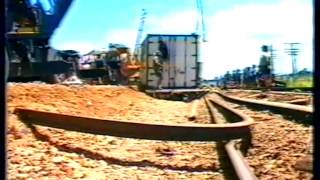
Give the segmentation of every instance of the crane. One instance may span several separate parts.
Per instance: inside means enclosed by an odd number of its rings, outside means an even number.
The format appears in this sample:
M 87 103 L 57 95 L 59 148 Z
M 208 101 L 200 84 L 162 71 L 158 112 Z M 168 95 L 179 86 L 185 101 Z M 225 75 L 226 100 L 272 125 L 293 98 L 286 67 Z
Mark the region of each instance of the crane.
M 146 17 L 147 14 L 146 9 L 142 9 L 142 12 L 140 20 L 140 24 L 138 30 L 138 32 L 135 45 L 134 54 L 136 57 L 138 54 L 138 50 L 140 46 L 140 43 L 143 31 L 145 21 Z
M 202 0 L 196 0 L 197 6 L 197 13 L 198 15 L 196 25 L 196 32 L 200 31 L 199 30 L 200 22 L 201 19 L 202 33 L 202 40 L 203 42 L 207 42 L 206 33 L 205 23 L 204 20 L 203 5 Z

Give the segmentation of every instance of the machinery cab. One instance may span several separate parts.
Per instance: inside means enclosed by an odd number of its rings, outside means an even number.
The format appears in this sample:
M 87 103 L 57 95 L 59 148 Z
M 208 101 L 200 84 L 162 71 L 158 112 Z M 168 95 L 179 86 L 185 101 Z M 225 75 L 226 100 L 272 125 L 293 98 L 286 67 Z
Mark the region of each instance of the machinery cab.
M 64 0 L 50 1 L 45 5 L 45 1 L 33 0 L 6 0 L 6 39 L 5 44 L 6 48 L 6 60 L 9 65 L 8 80 L 12 80 L 19 81 L 23 79 L 27 80 L 45 80 L 50 76 L 56 74 L 63 73 L 69 70 L 74 65 L 61 61 L 53 61 L 48 54 L 51 49 L 49 45 L 49 39 L 58 25 L 71 4 L 72 0 Z

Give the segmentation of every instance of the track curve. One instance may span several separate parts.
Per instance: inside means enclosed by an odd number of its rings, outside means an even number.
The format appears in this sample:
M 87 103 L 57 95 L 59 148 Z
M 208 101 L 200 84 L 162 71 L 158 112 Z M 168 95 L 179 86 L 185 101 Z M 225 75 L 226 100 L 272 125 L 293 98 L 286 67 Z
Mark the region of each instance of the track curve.
M 104 120 L 95 118 L 83 117 L 55 113 L 21 108 L 17 108 L 16 111 L 26 123 L 34 124 L 75 131 L 104 135 L 108 135 L 133 138 L 159 140 L 186 141 L 214 141 L 234 139 L 241 138 L 250 131 L 249 127 L 253 122 L 250 118 L 244 119 L 240 122 L 225 124 L 175 124 L 177 125 L 154 123 L 146 123 L 112 120 Z
M 22 108 L 17 108 L 15 111 L 27 125 L 40 125 L 75 131 L 95 134 L 116 136 L 120 137 L 144 139 L 155 140 L 184 141 L 219 141 L 224 146 L 235 172 L 240 180 L 253 180 L 257 179 L 252 172 L 241 153 L 236 147 L 235 139 L 250 139 L 251 137 L 250 127 L 254 122 L 250 117 L 243 114 L 238 111 L 231 108 L 221 101 L 204 98 L 212 115 L 213 113 L 212 109 L 214 104 L 214 106 L 224 110 L 227 114 L 232 123 L 220 123 L 217 118 L 212 120 L 217 124 L 175 124 L 145 123 L 114 120 L 105 120 L 101 119 L 68 115 Z

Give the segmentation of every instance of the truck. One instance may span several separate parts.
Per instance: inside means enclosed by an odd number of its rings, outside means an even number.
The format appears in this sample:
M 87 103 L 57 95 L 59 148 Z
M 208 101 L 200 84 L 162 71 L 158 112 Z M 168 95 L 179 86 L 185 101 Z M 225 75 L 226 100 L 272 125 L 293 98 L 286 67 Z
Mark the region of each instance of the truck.
M 162 74 L 163 79 L 162 84 L 162 88 L 173 89 L 182 89 L 195 88 L 199 86 L 201 81 L 200 76 L 200 69 L 201 63 L 199 60 L 199 35 L 195 34 L 186 35 L 182 34 L 148 34 L 144 40 L 141 45 L 140 58 L 140 62 L 142 67 L 140 73 L 140 88 L 145 89 L 157 89 L 157 84 L 158 78 L 155 71 L 155 65 L 153 60 L 159 50 L 159 40 L 163 41 L 167 47 L 168 51 L 168 66 L 163 67 Z

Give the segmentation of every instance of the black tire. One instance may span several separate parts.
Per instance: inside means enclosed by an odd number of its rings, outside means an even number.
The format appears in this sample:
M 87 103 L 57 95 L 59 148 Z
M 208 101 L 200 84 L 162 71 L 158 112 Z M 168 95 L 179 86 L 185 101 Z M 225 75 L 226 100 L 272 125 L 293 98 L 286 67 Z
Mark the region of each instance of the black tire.
M 108 75 L 104 76 L 103 75 L 102 80 L 103 84 L 106 85 L 110 84 L 110 79 Z
M 46 83 L 51 84 L 55 84 L 60 83 L 60 81 L 57 75 L 46 75 L 48 76 L 44 76 L 42 79 L 42 81 L 44 81 Z

